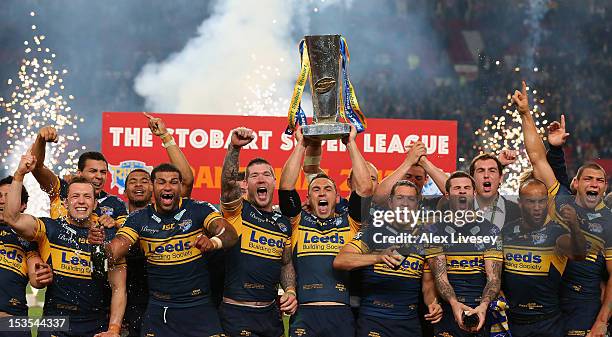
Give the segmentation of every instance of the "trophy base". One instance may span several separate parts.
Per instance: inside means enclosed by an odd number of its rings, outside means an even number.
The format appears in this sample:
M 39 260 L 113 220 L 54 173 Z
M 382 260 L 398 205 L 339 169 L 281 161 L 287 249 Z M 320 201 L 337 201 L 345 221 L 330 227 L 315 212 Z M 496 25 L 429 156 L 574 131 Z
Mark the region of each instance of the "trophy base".
M 346 123 L 342 123 L 336 122 L 338 123 L 322 124 L 324 123 L 312 124 L 302 126 L 302 132 L 305 137 L 316 138 L 324 140 L 340 139 L 349 135 L 351 130 L 350 124 Z

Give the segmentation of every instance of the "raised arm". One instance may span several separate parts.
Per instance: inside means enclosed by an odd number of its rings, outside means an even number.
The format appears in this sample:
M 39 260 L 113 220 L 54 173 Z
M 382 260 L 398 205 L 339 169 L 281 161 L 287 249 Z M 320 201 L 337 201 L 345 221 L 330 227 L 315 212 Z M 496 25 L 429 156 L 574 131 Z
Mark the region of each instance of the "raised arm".
M 351 130 L 349 136 L 342 139 L 346 146 L 352 163 L 352 180 L 354 189 L 360 197 L 369 197 L 373 195 L 374 191 L 374 187 L 368 167 L 368 165 L 362 155 L 355 141 L 357 134 L 356 128 L 351 123 Z
M 36 157 L 28 153 L 22 156 L 17 169 L 14 174 L 6 200 L 4 211 L 4 222 L 11 226 L 16 233 L 28 241 L 34 240 L 37 228 L 37 219 L 33 216 L 21 213 L 21 198 L 24 176 L 33 170 L 36 164 Z
M 548 136 L 549 150 L 547 151 L 546 156 L 547 160 L 553 171 L 557 180 L 569 190 L 570 188 L 570 180 L 567 171 L 563 147 L 570 134 L 566 132 L 566 127 L 565 116 L 561 114 L 561 118 L 560 122 L 555 121 L 547 126 Z
M 512 97 L 513 101 L 517 106 L 521 119 L 525 145 L 527 153 L 534 170 L 535 177 L 543 182 L 549 189 L 555 185 L 556 181 L 553 171 L 546 158 L 546 150 L 538 131 L 529 107 L 528 96 L 526 87 L 526 83 L 522 80 L 522 88 L 520 92 L 516 90 Z
M 180 171 L 182 178 L 181 186 L 182 184 L 181 195 L 183 197 L 190 197 L 193 188 L 194 180 L 193 172 L 185 156 L 174 140 L 173 136 L 168 133 L 164 122 L 160 118 L 156 118 L 145 112 L 143 113 L 148 119 L 148 126 L 153 134 L 161 138 L 163 145 L 172 164 Z
M 294 136 L 297 142 L 294 149 L 285 163 L 282 170 L 279 186 L 279 190 L 295 190 L 295 186 L 297 182 L 300 173 L 304 155 L 306 148 L 302 132 L 301 127 L 299 127 L 294 131 Z
M 427 157 L 422 157 L 418 163 L 423 167 L 427 174 L 434 182 L 438 188 L 443 194 L 447 194 L 445 186 L 446 182 L 448 178 L 447 174 L 441 169 L 436 166 L 427 159 Z
M 383 205 L 387 203 L 393 185 L 404 178 L 412 166 L 416 165 L 421 157 L 426 155 L 426 149 L 424 143 L 420 141 L 418 141 L 411 145 L 407 152 L 406 158 L 404 160 L 401 165 L 388 176 L 381 181 L 374 192 L 373 201 L 379 205 Z
M 233 130 L 232 129 L 231 142 L 228 146 L 226 155 L 224 159 L 221 177 L 221 202 L 226 203 L 239 199 L 242 195 L 239 183 L 239 156 L 241 148 L 251 142 L 254 138 L 253 130 L 241 127 Z
M 306 149 L 303 166 L 303 171 L 307 178 L 313 177 L 318 174 L 325 172 L 320 168 L 320 163 L 322 156 L 322 141 L 317 139 L 304 139 L 306 144 Z
M 36 139 L 31 148 L 31 153 L 36 159 L 36 164 L 32 172 L 33 175 L 43 191 L 50 195 L 54 192 L 54 186 L 58 178 L 53 172 L 44 165 L 46 149 L 46 144 L 50 142 L 57 143 L 58 141 L 58 137 L 56 129 L 51 126 L 46 126 L 40 129 Z

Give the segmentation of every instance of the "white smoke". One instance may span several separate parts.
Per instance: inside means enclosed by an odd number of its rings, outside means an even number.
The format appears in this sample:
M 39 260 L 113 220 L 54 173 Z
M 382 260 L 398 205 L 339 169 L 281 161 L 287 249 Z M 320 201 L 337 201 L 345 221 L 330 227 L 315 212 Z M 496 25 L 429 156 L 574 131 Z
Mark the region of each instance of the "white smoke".
M 212 15 L 199 26 L 197 36 L 189 41 L 183 50 L 158 63 L 147 63 L 135 80 L 135 91 L 145 98 L 146 109 L 163 112 L 217 114 L 285 115 L 299 68 L 299 60 L 296 41 L 291 38 L 291 20 L 295 11 L 293 2 L 277 0 L 251 1 L 230 0 L 216 2 Z

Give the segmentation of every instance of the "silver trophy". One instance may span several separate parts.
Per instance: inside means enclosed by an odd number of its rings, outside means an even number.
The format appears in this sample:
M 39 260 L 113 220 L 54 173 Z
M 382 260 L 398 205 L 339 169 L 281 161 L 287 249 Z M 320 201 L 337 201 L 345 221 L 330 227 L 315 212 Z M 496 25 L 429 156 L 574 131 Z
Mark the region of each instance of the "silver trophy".
M 313 109 L 313 123 L 308 125 L 303 125 L 302 130 L 304 136 L 322 139 L 338 139 L 349 135 L 350 131 L 350 124 L 338 122 L 339 112 L 343 103 L 341 91 L 343 87 L 341 74 L 342 60 L 340 49 L 340 35 L 315 35 L 313 36 L 304 36 L 311 68 L 310 85 L 312 95 Z

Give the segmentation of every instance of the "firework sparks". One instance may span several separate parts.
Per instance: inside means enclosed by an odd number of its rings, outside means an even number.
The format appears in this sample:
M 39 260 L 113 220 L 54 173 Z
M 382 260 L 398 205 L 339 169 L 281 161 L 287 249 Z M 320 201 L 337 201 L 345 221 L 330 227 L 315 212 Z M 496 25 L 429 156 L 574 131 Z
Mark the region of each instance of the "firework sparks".
M 473 147 L 481 153 L 485 152 L 498 154 L 502 149 L 518 150 L 518 159 L 512 164 L 506 167 L 506 177 L 503 181 L 500 187 L 500 193 L 504 195 L 514 195 L 518 194 L 519 182 L 519 178 L 522 172 L 532 167 L 525 151 L 524 140 L 521 127 L 521 121 L 520 116 L 517 110 L 513 109 L 512 94 L 508 92 L 507 101 L 502 107 L 503 113 L 499 115 L 493 115 L 490 119 L 486 119 L 481 128 L 474 132 L 479 138 L 479 143 Z M 546 114 L 543 110 L 544 99 L 537 96 L 538 91 L 528 87 L 528 91 L 531 94 L 530 99 L 538 104 L 532 104 L 532 112 L 539 134 L 545 137 L 545 126 L 549 123 L 546 118 Z
M 245 81 L 246 85 L 253 94 L 256 99 L 250 99 L 243 97 L 243 102 L 237 102 L 236 105 L 239 114 L 246 116 L 277 116 L 286 113 L 286 108 L 289 104 L 289 99 L 280 95 L 278 91 L 276 83 L 281 80 L 281 74 L 279 68 L 260 65 L 250 74 L 245 77 Z
M 27 151 L 33 142 L 40 128 L 48 125 L 53 126 L 58 130 L 59 141 L 47 150 L 45 165 L 61 175 L 67 174 L 76 162 L 76 155 L 80 138 L 77 131 L 78 125 L 84 121 L 72 112 L 68 102 L 75 98 L 71 95 L 65 95 L 62 76 L 68 73 L 67 69 L 56 70 L 53 65 L 53 60 L 56 56 L 49 47 L 44 46 L 45 36 L 38 33 L 38 27 L 32 23 L 32 36 L 30 40 L 24 41 L 24 57 L 19 68 L 16 79 L 8 79 L 6 83 L 14 86 L 12 92 L 8 98 L 0 98 L 0 108 L 3 112 L 0 122 L 0 129 L 4 130 L 1 138 L 5 143 L 0 156 L 0 167 L 8 173 L 12 173 L 16 169 L 21 155 Z M 29 177 L 25 182 L 34 202 L 29 203 L 37 205 L 43 204 L 46 197 L 34 180 Z M 36 18 L 36 12 L 29 12 L 30 17 Z M 40 213 L 41 209 L 35 209 L 32 213 Z

